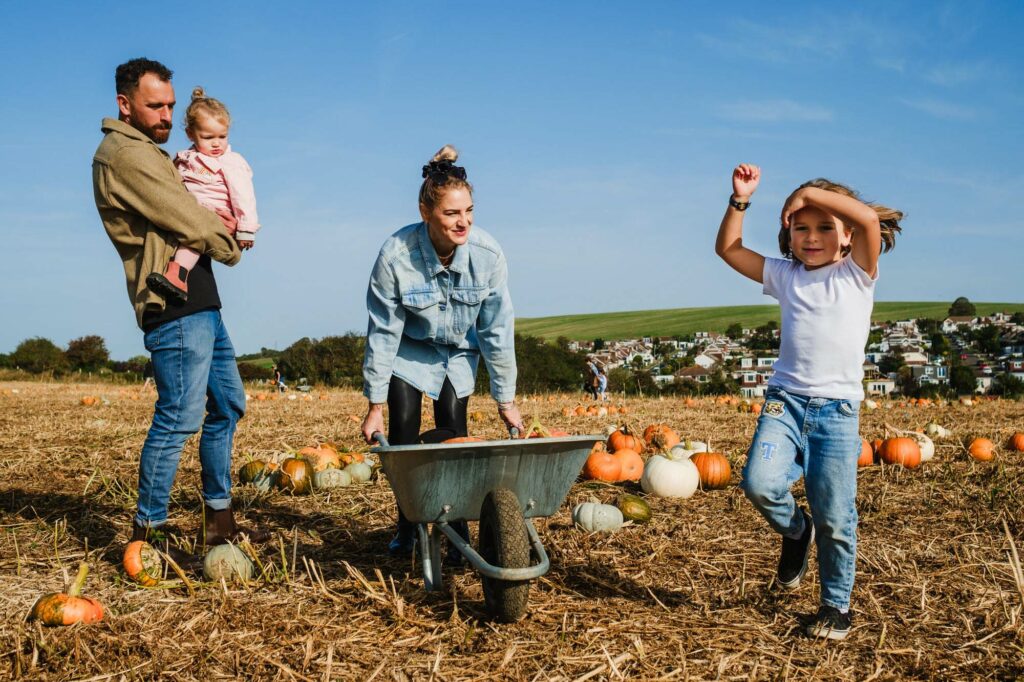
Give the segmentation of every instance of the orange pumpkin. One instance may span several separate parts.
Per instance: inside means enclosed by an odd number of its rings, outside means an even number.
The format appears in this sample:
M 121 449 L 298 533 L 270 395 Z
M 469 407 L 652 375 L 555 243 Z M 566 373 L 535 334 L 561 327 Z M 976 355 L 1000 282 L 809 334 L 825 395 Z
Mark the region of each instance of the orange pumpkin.
M 882 455 L 882 451 L 884 444 L 884 440 L 875 438 L 871 443 L 871 446 L 875 456 L 876 460 L 881 459 Z
M 593 448 L 584 466 L 583 473 L 586 478 L 608 482 L 618 482 L 621 471 L 621 462 L 605 449 L 603 443 L 598 443 Z
M 667 451 L 680 442 L 680 438 L 670 427 L 665 424 L 652 424 L 645 429 L 643 436 L 646 445 L 653 450 L 658 451 Z
M 702 487 L 706 489 L 718 489 L 727 487 L 731 478 L 731 468 L 728 460 L 722 453 L 700 452 L 692 456 L 691 460 L 697 467 Z
M 129 542 L 125 550 L 122 563 L 126 573 L 134 582 L 146 587 L 151 587 L 160 583 L 162 571 L 162 560 L 157 550 L 144 540 Z
M 577 416 L 585 416 L 586 414 L 586 409 L 582 405 L 578 405 L 574 410 L 574 414 Z
M 889 438 L 883 442 L 880 458 L 888 464 L 899 464 L 907 468 L 917 468 L 921 462 L 921 453 L 919 444 L 915 439 L 907 437 Z
M 307 460 L 300 458 L 287 458 L 280 464 L 280 475 L 277 481 L 278 488 L 293 494 L 306 494 L 312 491 L 312 482 L 315 472 L 312 464 Z
M 463 436 L 465 437 L 456 437 L 444 440 L 442 443 L 447 444 L 470 443 L 478 442 L 482 442 L 485 440 L 477 437 Z
M 319 472 L 329 468 L 341 468 L 341 462 L 339 454 L 335 448 L 325 444 L 318 446 L 307 446 L 298 451 L 297 455 L 309 461 L 312 465 L 315 472 Z
M 620 468 L 619 476 L 616 481 L 639 481 L 642 477 L 644 466 L 643 460 L 637 452 L 628 448 L 623 448 L 616 451 L 612 456 L 619 462 Z
M 989 438 L 976 438 L 970 444 L 968 450 L 971 457 L 979 461 L 991 461 L 994 457 L 994 444 Z
M 1018 432 L 1012 435 L 1008 443 L 1008 449 L 1020 452 L 1024 452 L 1024 433 Z
M 753 403 L 750 407 L 750 413 L 757 415 L 761 414 L 762 410 L 762 403 Z
M 567 407 L 563 407 L 561 412 L 563 417 L 568 417 L 572 416 L 572 412 L 571 408 Z
M 33 620 L 39 620 L 48 626 L 71 625 L 77 623 L 94 623 L 103 619 L 104 610 L 100 602 L 92 598 L 79 596 L 89 569 L 83 561 L 79 568 L 79 572 L 74 583 L 66 593 L 53 593 L 42 596 L 36 602 L 31 610 L 29 618 Z
M 866 467 L 871 466 L 874 462 L 874 451 L 870 443 L 866 439 L 862 439 L 862 445 L 860 454 L 857 463 L 858 467 Z
M 625 448 L 630 449 L 638 453 L 642 453 L 644 448 L 644 444 L 643 440 L 635 435 L 627 425 L 624 425 L 613 432 L 609 437 L 607 442 L 609 451 L 613 452 Z
M 80 401 L 83 406 L 94 406 L 100 404 L 100 399 L 94 396 L 85 396 Z

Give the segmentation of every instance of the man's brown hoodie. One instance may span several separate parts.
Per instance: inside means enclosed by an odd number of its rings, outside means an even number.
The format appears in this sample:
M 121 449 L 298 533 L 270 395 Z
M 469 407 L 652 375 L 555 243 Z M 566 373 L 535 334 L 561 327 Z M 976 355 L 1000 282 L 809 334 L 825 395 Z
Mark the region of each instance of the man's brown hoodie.
M 96 205 L 105 228 L 123 261 L 128 291 L 140 328 L 146 310 L 161 311 L 165 306 L 164 298 L 147 288 L 145 278 L 152 272 L 164 272 L 178 245 L 186 246 L 228 265 L 235 265 L 241 258 L 240 248 L 215 214 L 197 203 L 185 188 L 168 154 L 142 132 L 119 120 L 104 118 L 101 127 L 104 136 L 93 158 L 93 180 Z

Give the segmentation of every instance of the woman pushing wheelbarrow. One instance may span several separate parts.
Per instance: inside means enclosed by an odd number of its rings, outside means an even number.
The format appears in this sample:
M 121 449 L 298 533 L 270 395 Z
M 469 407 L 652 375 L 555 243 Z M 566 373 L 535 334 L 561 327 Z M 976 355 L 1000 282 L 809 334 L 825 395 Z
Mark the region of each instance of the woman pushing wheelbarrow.
M 514 401 L 517 370 L 514 349 L 514 313 L 507 285 L 507 264 L 500 246 L 487 232 L 473 226 L 473 190 L 464 167 L 454 165 L 458 152 L 446 144 L 423 169 L 423 181 L 419 194 L 420 222 L 401 228 L 384 242 L 371 273 L 367 296 L 369 318 L 364 363 L 364 394 L 370 403 L 361 429 L 367 443 L 373 443 L 375 433 L 384 433 L 384 403 L 389 407 L 389 445 L 410 445 L 419 442 L 421 403 L 424 392 L 434 400 L 435 435 L 467 436 L 467 403 L 473 391 L 480 358 L 486 363 L 490 379 L 490 390 L 505 426 L 523 431 L 522 419 Z M 397 532 L 388 549 L 392 555 L 410 554 L 414 547 L 417 530 L 399 505 Z M 450 524 L 458 534 L 468 541 L 468 528 L 464 520 Z M 460 564 L 462 555 L 449 544 L 448 560 Z

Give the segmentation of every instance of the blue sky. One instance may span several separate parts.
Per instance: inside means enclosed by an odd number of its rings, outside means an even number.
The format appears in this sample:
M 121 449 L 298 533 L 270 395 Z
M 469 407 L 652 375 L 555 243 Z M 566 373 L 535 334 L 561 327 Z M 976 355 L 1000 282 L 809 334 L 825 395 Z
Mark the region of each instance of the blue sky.
M 180 103 L 197 84 L 228 104 L 234 118 L 230 141 L 253 166 L 263 231 L 240 266 L 216 269 L 227 322 L 239 353 L 286 346 L 296 339 L 365 330 L 365 282 L 379 246 L 390 233 L 415 220 L 420 166 L 445 142 L 457 145 L 476 189 L 476 223 L 498 237 L 508 256 L 518 316 L 768 302 L 755 284 L 730 271 L 713 253 L 714 237 L 730 191 L 729 170 L 741 160 L 761 164 L 764 178 L 747 217 L 746 243 L 772 255 L 780 203 L 800 181 L 826 175 L 909 214 L 896 250 L 882 258 L 877 300 L 1024 300 L 1019 167 L 1024 145 L 1024 52 L 1018 35 L 1024 12 L 1021 2 L 711 3 L 448 3 L 444 2 L 140 4 L 118 10 L 83 3 L 5 3 L 0 42 L 0 233 L 6 246 L 0 278 L 0 352 L 9 352 L 24 338 L 43 335 L 62 345 L 83 334 L 102 334 L 115 359 L 143 353 L 119 262 L 94 209 L 89 168 L 102 117 L 115 115 L 113 72 L 117 63 L 143 54 L 171 66 Z M 172 153 L 187 146 L 179 119 L 166 149 Z

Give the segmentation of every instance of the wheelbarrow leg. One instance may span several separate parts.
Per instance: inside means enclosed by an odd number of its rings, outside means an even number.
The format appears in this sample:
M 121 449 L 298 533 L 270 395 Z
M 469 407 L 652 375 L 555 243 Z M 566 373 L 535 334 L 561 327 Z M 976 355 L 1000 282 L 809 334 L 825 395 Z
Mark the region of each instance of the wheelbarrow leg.
M 435 591 L 440 589 L 442 584 L 440 548 L 442 533 L 437 524 L 428 532 L 426 524 L 417 524 L 417 530 L 419 538 L 424 585 L 426 591 Z

